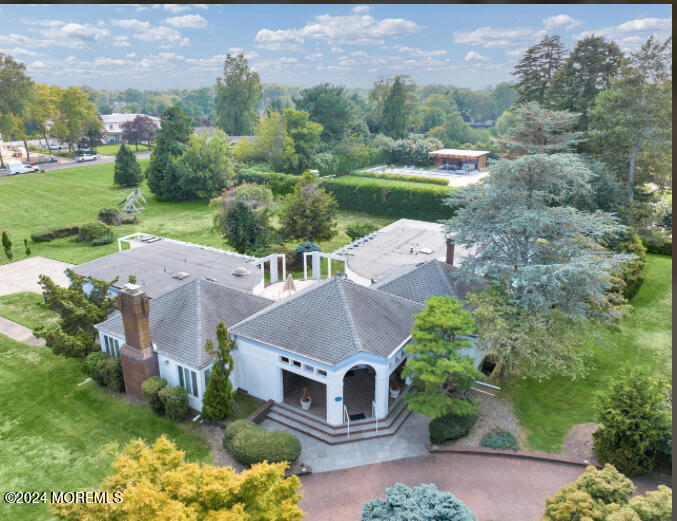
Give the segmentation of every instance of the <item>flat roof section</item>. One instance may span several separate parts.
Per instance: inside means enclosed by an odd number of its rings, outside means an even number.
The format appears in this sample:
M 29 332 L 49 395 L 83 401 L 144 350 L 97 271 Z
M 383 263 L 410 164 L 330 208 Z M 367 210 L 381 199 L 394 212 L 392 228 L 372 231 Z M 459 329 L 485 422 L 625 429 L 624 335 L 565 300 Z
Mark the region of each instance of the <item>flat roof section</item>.
M 73 270 L 78 274 L 108 281 L 118 277 L 118 281 L 114 287 L 118 290 L 127 283 L 129 275 L 134 275 L 142 288 L 152 299 L 160 296 L 196 278 L 210 280 L 227 287 L 246 291 L 250 291 L 263 281 L 263 273 L 247 259 L 223 252 L 203 248 L 163 238 L 155 242 L 125 250 L 76 266 Z M 250 272 L 244 276 L 232 275 L 233 269 L 243 266 Z
M 429 156 L 434 157 L 463 158 L 473 158 L 478 157 L 489 154 L 489 151 L 463 150 L 465 149 L 440 149 L 429 153 Z
M 376 232 L 376 237 L 353 248 L 346 253 L 348 268 L 363 277 L 377 281 L 384 281 L 397 274 L 401 266 L 413 265 L 434 259 L 445 261 L 446 255 L 446 233 L 443 225 L 437 223 L 405 219 L 401 219 Z M 467 253 L 466 249 L 459 245 L 455 245 L 454 265 L 459 266 L 460 261 Z

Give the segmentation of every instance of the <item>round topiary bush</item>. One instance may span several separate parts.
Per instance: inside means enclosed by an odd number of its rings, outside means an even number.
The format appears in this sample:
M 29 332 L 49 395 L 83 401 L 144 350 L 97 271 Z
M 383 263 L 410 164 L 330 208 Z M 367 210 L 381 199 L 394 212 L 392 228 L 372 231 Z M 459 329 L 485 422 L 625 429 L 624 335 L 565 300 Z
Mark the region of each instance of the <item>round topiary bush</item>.
M 142 385 L 142 392 L 147 402 L 153 411 L 154 412 L 159 415 L 163 415 L 165 411 L 163 403 L 159 396 L 159 392 L 167 386 L 167 380 L 158 376 L 152 376 L 145 380 Z
M 113 229 L 105 223 L 97 221 L 95 222 L 84 224 L 79 227 L 77 240 L 80 242 L 91 242 L 97 239 L 100 239 L 104 237 L 113 235 Z
M 301 452 L 301 443 L 292 433 L 284 431 L 266 431 L 254 423 L 248 420 L 237 420 L 227 427 L 224 434 L 224 446 L 233 457 L 242 464 L 249 465 L 266 461 L 273 463 L 286 461 L 291 463 L 297 460 Z
M 83 362 L 82 368 L 85 373 L 86 374 L 96 381 L 96 378 L 94 378 L 94 373 L 98 364 L 102 360 L 107 356 L 105 352 L 99 351 L 89 353 Z M 97 377 L 99 376 L 97 373 Z M 103 385 L 102 383 L 99 384 Z
M 429 434 L 431 443 L 437 444 L 441 444 L 449 440 L 457 439 L 467 435 L 476 422 L 478 417 L 477 414 L 463 415 L 450 414 L 434 419 L 429 423 Z
M 519 443 L 513 434 L 507 431 L 500 429 L 494 429 L 483 437 L 480 443 L 481 446 L 496 449 L 504 449 L 519 450 Z
M 158 395 L 164 407 L 165 415 L 169 418 L 177 422 L 183 420 L 187 415 L 189 410 L 188 397 L 186 389 L 179 387 L 165 387 L 159 391 Z
M 103 208 L 99 210 L 98 217 L 99 221 L 112 226 L 119 224 L 120 217 L 120 213 L 118 209 L 114 208 Z
M 121 363 L 120 359 L 108 356 L 102 360 L 102 369 L 104 385 L 110 389 L 119 392 L 123 392 L 125 389 Z

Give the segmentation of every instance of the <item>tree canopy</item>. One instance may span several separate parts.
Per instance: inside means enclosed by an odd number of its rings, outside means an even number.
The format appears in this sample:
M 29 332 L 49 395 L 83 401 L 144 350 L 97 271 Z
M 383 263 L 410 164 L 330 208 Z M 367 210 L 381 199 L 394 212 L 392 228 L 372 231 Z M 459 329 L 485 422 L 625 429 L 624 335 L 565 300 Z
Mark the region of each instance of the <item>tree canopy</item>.
M 227 134 L 240 136 L 252 134 L 256 124 L 257 118 L 256 106 L 262 94 L 259 74 L 249 69 L 248 59 L 241 53 L 236 56 L 227 54 L 225 58 L 223 76 L 217 78 L 216 89 L 217 96 L 216 107 L 216 124 L 224 130 Z
M 121 519 L 144 521 L 167 519 L 203 521 L 300 521 L 304 515 L 298 506 L 301 496 L 299 479 L 295 476 L 284 478 L 285 463 L 269 464 L 264 462 L 238 473 L 231 467 L 217 467 L 206 464 L 187 462 L 183 451 L 177 450 L 174 444 L 163 435 L 151 447 L 140 439 L 129 442 L 119 454 L 113 464 L 113 473 L 106 477 L 97 492 L 109 492 L 109 503 L 68 503 L 52 504 L 50 509 L 64 520 L 71 521 L 113 521 Z M 113 493 L 121 493 L 122 501 L 113 502 Z
M 423 311 L 415 316 L 415 322 L 411 332 L 413 341 L 406 348 L 409 355 L 402 376 L 411 378 L 411 385 L 404 396 L 411 409 L 432 418 L 437 418 L 451 413 L 459 415 L 473 414 L 477 411 L 477 403 L 467 399 L 464 394 L 482 374 L 475 368 L 473 358 L 462 352 L 473 345 L 470 336 L 476 334 L 476 326 L 469 311 L 462 308 L 462 304 L 451 296 L 429 298 Z
M 324 143 L 331 144 L 339 141 L 351 133 L 357 131 L 360 127 L 359 114 L 356 106 L 344 86 L 327 83 L 323 83 L 301 91 L 301 97 L 294 100 L 296 109 L 307 112 L 311 121 L 321 124 L 322 128 L 321 138 Z
M 566 53 L 564 47 L 561 43 L 559 35 L 545 35 L 539 43 L 528 48 L 523 56 L 515 67 L 513 74 L 517 79 L 515 86 L 517 92 L 516 103 L 520 104 L 533 101 L 544 105 L 546 98 L 546 93 L 551 87 L 555 74 L 562 65 Z
M 235 405 L 232 384 L 229 377 L 234 368 L 234 362 L 231 352 L 235 344 L 235 340 L 231 339 L 222 319 L 217 326 L 216 332 L 217 336 L 217 347 L 214 347 L 212 339 L 207 339 L 205 348 L 208 354 L 217 357 L 211 367 L 205 392 L 203 397 L 202 418 L 212 421 L 221 420 L 231 416 L 235 411 Z
M 335 214 L 338 205 L 333 196 L 320 187 L 316 177 L 311 174 L 304 174 L 292 193 L 286 196 L 283 200 L 280 215 L 280 233 L 286 239 L 294 239 L 308 241 L 328 240 L 337 233 Z

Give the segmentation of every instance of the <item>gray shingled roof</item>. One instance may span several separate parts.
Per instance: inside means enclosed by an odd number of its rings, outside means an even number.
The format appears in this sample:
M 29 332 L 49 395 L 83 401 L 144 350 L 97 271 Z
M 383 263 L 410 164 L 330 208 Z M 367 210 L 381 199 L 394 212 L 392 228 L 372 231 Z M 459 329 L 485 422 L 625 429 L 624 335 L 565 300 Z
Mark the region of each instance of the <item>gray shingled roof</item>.
M 218 283 L 232 288 L 249 291 L 262 281 L 262 271 L 251 265 L 247 259 L 223 252 L 206 249 L 165 239 L 153 243 L 122 251 L 76 266 L 73 270 L 78 274 L 108 281 L 119 278 L 115 286 L 118 290 L 127 283 L 129 275 L 135 275 L 139 286 L 153 299 L 197 278 L 205 279 L 210 278 Z M 245 266 L 251 272 L 243 277 L 233 276 L 232 271 L 239 266 Z M 179 272 L 186 272 L 190 276 L 182 280 L 172 277 Z
M 151 337 L 159 353 L 198 369 L 204 367 L 213 361 L 214 357 L 207 354 L 204 348 L 206 339 L 211 338 L 216 344 L 216 327 L 221 319 L 228 328 L 271 305 L 272 301 L 265 298 L 200 279 L 193 279 L 187 283 L 161 296 L 151 300 L 149 317 Z M 124 338 L 123 322 L 120 313 L 116 311 L 112 317 L 97 326 L 100 330 Z
M 232 328 L 233 334 L 257 341 L 331 365 L 359 352 L 365 352 L 387 357 L 409 337 L 414 320 L 413 315 L 424 309 L 421 304 L 392 295 L 361 286 L 347 280 L 335 278 L 310 287 L 287 299 L 283 300 L 247 319 Z
M 425 303 L 426 299 L 433 296 L 445 296 L 449 295 L 459 300 L 465 300 L 467 293 L 482 287 L 481 284 L 471 284 L 459 277 L 458 268 L 437 260 L 432 260 L 412 266 L 407 266 L 394 273 L 391 279 L 377 283 L 373 287 L 382 291 L 421 303 Z

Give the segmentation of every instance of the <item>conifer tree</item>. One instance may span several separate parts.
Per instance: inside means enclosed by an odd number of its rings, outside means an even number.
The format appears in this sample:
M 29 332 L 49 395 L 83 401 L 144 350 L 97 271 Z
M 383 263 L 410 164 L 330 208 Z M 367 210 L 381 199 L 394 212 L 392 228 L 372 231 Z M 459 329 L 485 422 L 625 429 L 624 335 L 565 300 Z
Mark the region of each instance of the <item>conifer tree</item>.
M 234 414 L 234 398 L 232 386 L 229 376 L 232 371 L 234 362 L 230 351 L 236 342 L 231 339 L 223 321 L 220 321 L 217 327 L 217 337 L 218 347 L 214 348 L 211 338 L 206 340 L 206 349 L 209 354 L 215 354 L 217 358 L 212 367 L 203 400 L 202 417 L 207 420 L 214 421 L 224 419 Z
M 515 67 L 513 75 L 517 77 L 516 87 L 517 95 L 515 102 L 519 104 L 535 101 L 543 105 L 547 91 L 550 87 L 554 76 L 563 63 L 565 50 L 560 41 L 559 35 L 546 35 L 539 43 L 529 48 Z
M 6 231 L 2 231 L 2 244 L 5 254 L 10 261 L 12 260 L 13 256 L 12 248 L 12 244 Z
M 117 154 L 114 169 L 114 184 L 118 186 L 127 187 L 137 186 L 142 181 L 142 172 L 134 154 L 125 144 L 122 144 Z

